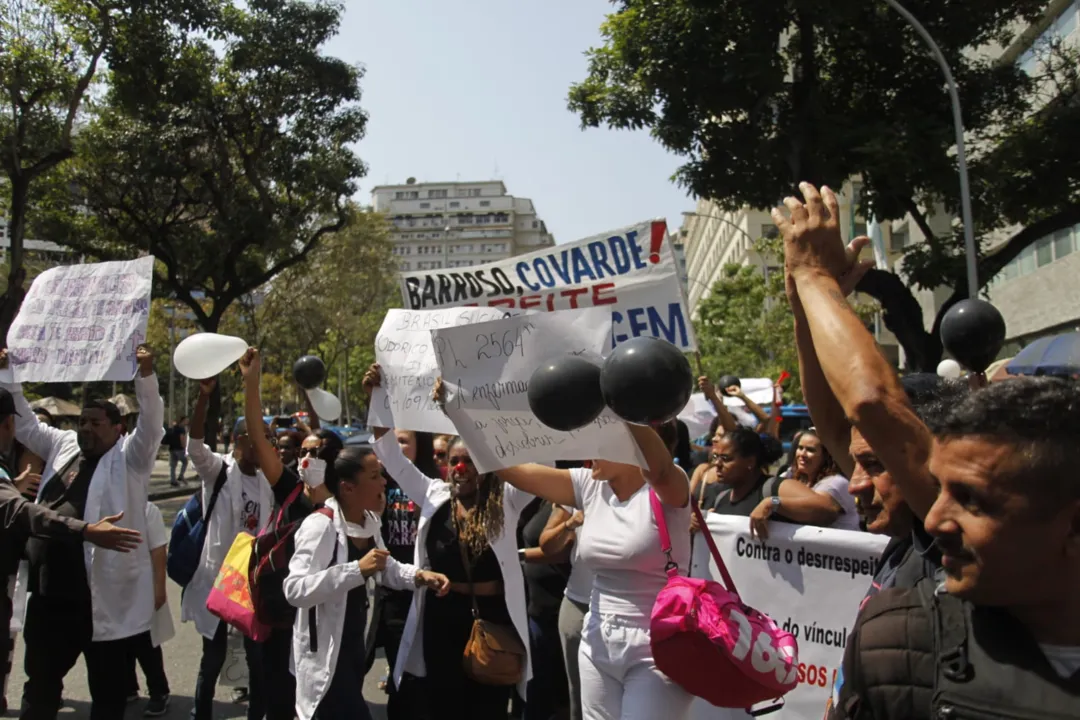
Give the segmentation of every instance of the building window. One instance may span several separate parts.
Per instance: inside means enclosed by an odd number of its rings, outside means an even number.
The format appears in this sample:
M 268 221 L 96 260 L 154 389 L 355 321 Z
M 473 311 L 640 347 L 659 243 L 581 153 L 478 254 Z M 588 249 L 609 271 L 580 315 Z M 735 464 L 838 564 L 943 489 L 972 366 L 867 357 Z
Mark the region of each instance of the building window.
M 468 194 L 469 197 L 477 197 L 481 196 L 481 189 L 469 189 Z
M 407 261 L 402 261 L 400 264 L 400 270 L 403 271 L 408 271 L 412 268 L 410 268 L 410 263 Z
M 506 213 L 496 213 L 494 216 L 494 222 L 499 223 L 509 223 L 509 215 Z
M 479 202 L 479 206 L 482 207 L 490 207 L 490 201 L 484 200 L 483 200 Z
M 447 190 L 443 189 L 437 190 L 429 190 L 427 195 L 429 199 L 443 199 L 447 197 Z
M 461 203 L 457 201 L 453 201 L 449 203 L 449 207 L 452 208 L 459 208 Z
M 418 205 L 420 209 L 428 209 L 431 207 L 430 203 L 426 202 L 422 202 Z
M 1038 267 L 1043 267 L 1053 262 L 1053 249 L 1051 237 L 1044 237 L 1035 243 L 1035 252 Z
M 1070 254 L 1074 249 L 1072 233 L 1067 227 L 1066 229 L 1057 231 L 1053 237 L 1054 253 L 1055 259 L 1060 259 Z M 1078 238 L 1080 238 L 1080 231 L 1077 232 Z
M 535 220 L 533 220 L 531 225 L 533 229 L 537 229 L 539 226 L 539 222 Z
M 476 224 L 489 224 L 493 221 L 491 215 L 485 215 L 476 215 L 475 220 Z
M 891 233 L 890 240 L 890 251 L 897 252 L 903 251 L 907 246 L 908 240 L 907 231 L 895 231 Z
M 458 216 L 457 220 L 459 225 L 471 225 L 474 221 L 474 217 L 470 214 L 463 214 Z

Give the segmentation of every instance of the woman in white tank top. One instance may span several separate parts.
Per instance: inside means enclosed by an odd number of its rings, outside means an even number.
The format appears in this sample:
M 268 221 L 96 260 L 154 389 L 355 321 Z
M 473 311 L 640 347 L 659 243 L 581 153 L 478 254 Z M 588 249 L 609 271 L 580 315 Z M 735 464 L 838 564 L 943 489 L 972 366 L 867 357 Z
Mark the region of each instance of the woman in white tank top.
M 577 561 L 587 566 L 594 580 L 579 651 L 582 709 L 585 720 L 655 720 L 678 720 L 686 716 L 693 698 L 655 668 L 649 641 L 649 619 L 656 597 L 667 581 L 665 569 L 669 559 L 663 554 L 649 499 L 650 489 L 660 498 L 669 528 L 689 527 L 689 482 L 685 472 L 674 464 L 669 446 L 674 444 L 676 428 L 672 423 L 659 429 L 672 440 L 668 444 L 652 428 L 628 425 L 650 469 L 606 461 L 594 461 L 592 469 L 559 470 L 539 465 L 521 465 L 498 473 L 505 482 L 560 505 L 582 509 L 585 523 L 577 530 Z M 685 575 L 691 558 L 689 533 L 673 533 L 671 558 Z

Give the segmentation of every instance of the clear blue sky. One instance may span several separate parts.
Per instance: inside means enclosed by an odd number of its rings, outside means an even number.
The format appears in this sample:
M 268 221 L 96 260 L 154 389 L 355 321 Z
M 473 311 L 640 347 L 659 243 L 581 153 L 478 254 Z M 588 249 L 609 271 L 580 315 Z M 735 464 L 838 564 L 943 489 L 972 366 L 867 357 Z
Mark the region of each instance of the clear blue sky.
M 429 0 L 348 0 L 340 35 L 326 48 L 328 53 L 365 67 L 362 106 L 371 114 L 366 135 L 357 150 L 370 169 L 362 183 L 360 199 L 367 203 L 374 185 L 402 183 L 412 175 L 420 181 L 484 180 L 502 178 L 511 194 L 531 198 L 558 242 L 565 242 L 651 218 L 666 217 L 672 230 L 681 225 L 680 211 L 692 210 L 694 202 L 669 179 L 681 162 L 645 133 L 580 128 L 578 118 L 565 107 L 569 85 L 586 77 L 585 50 L 600 43 L 599 26 L 613 6 L 605 0 L 468 0 L 464 3 Z

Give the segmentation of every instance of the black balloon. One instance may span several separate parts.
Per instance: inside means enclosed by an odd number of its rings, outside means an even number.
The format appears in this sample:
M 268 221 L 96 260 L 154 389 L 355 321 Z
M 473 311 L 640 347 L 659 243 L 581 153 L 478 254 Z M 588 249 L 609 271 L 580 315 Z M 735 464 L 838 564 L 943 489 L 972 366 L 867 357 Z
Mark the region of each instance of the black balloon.
M 733 386 L 737 386 L 741 387 L 741 381 L 739 377 L 734 375 L 724 375 L 720 379 L 718 388 L 722 395 L 727 395 L 726 388 Z
M 581 428 L 595 420 L 605 408 L 600 388 L 600 367 L 581 356 L 567 355 L 546 362 L 536 369 L 530 379 L 527 396 L 531 410 L 543 424 L 553 429 L 566 432 Z
M 988 302 L 978 299 L 967 299 L 959 302 L 951 308 L 942 319 L 940 335 L 943 346 L 958 362 L 973 372 L 981 373 L 994 361 L 1004 344 L 1006 336 L 1006 325 L 1000 312 Z
M 322 360 L 316 356 L 306 355 L 301 357 L 294 363 L 293 370 L 293 376 L 296 382 L 303 388 L 307 390 L 313 389 L 317 387 L 322 383 L 326 376 L 326 369 Z
M 666 422 L 677 416 L 687 405 L 694 385 L 694 379 L 689 361 L 680 349 L 666 341 L 651 337 L 637 337 L 618 345 L 605 361 L 601 371 L 600 383 L 604 400 L 614 413 L 627 422 L 646 425 L 654 425 Z

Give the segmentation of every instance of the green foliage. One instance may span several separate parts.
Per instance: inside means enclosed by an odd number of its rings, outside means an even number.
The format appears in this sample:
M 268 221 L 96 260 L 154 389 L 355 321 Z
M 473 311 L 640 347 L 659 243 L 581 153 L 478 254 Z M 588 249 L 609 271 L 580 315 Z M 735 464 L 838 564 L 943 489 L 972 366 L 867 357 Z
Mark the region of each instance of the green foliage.
M 78 158 L 53 180 L 42 202 L 41 233 L 99 259 L 130 258 L 149 251 L 163 264 L 156 278 L 159 291 L 188 306 L 203 329 L 215 331 L 231 304 L 307 257 L 324 237 L 347 226 L 353 212 L 347 203 L 365 169 L 350 147 L 362 137 L 367 118 L 358 105 L 360 70 L 319 51 L 337 31 L 341 7 L 326 3 L 264 1 L 218 6 L 209 35 L 193 35 L 164 22 L 136 37 L 159 48 L 159 61 L 142 68 L 125 67 L 111 75 L 112 84 L 103 104 L 77 138 Z
M 602 28 L 604 45 L 589 52 L 589 75 L 570 90 L 569 104 L 587 127 L 646 128 L 667 148 L 687 159 L 674 178 L 681 186 L 726 208 L 771 208 L 802 179 L 839 188 L 847 178 L 862 177 L 861 210 L 884 220 L 912 216 L 929 239 L 904 261 L 909 282 L 921 287 L 953 286 L 955 293 L 938 316 L 967 294 L 960 227 L 939 238 L 930 229 L 921 208 L 942 205 L 958 216 L 959 196 L 951 107 L 940 69 L 913 28 L 884 3 L 849 0 L 813 5 L 796 0 L 668 0 L 621 0 Z M 1018 224 L 1029 226 L 979 263 L 982 284 L 1041 234 L 1074 224 L 1080 214 L 1080 168 L 1074 129 L 1080 125 L 1075 56 L 1056 49 L 1063 58 L 1041 77 L 1030 78 L 1013 63 L 994 60 L 975 50 L 992 43 L 1005 48 L 1047 8 L 1044 0 L 905 0 L 904 5 L 922 22 L 941 47 L 958 82 L 968 139 L 977 231 L 980 239 Z M 880 299 L 886 310 L 886 324 L 896 332 L 915 367 L 934 367 L 942 354 L 936 326 L 926 333 L 917 304 L 901 280 L 872 270 L 859 289 Z
M 767 377 L 775 379 L 783 369 L 793 374 L 793 379 L 786 392 L 786 399 L 798 401 L 802 395 L 798 380 L 798 361 L 794 346 L 793 316 L 783 292 L 782 280 L 771 277 L 767 286 L 759 267 L 731 264 L 724 267 L 722 276 L 699 306 L 695 329 L 705 373 L 715 380 L 726 373 L 745 377 Z
M 785 402 L 802 402 L 802 393 L 794 334 L 794 318 L 786 296 L 783 273 L 779 271 L 770 273 L 767 281 L 759 266 L 730 264 L 723 268 L 721 279 L 715 283 L 698 307 L 695 329 L 704 372 L 714 380 L 725 374 L 732 374 L 742 377 L 764 377 L 776 379 L 784 369 L 793 377 L 785 389 Z M 763 238 L 756 243 L 756 250 L 763 258 L 777 258 L 782 251 L 782 241 L 778 238 Z M 852 307 L 868 327 L 880 308 L 874 301 L 852 300 Z

